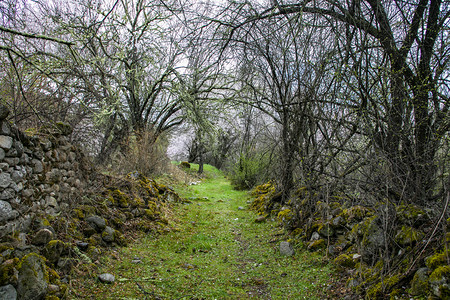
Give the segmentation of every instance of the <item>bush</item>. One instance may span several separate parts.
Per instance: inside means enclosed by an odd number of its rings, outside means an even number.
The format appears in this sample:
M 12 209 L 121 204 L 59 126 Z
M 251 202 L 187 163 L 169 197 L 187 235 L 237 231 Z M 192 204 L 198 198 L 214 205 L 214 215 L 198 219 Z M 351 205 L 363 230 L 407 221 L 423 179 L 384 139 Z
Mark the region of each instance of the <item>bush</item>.
M 234 166 L 231 172 L 231 181 L 235 188 L 236 189 L 250 189 L 258 184 L 262 183 L 267 179 L 265 174 L 269 165 L 268 159 L 262 154 L 248 155 L 250 154 L 246 153 L 241 155 L 238 162 Z
M 167 146 L 166 138 L 163 136 L 156 137 L 152 132 L 145 131 L 131 136 L 128 139 L 126 144 L 123 148 L 126 150 L 116 154 L 113 159 L 112 169 L 115 173 L 126 174 L 136 171 L 145 176 L 158 175 L 166 172 L 170 162 L 166 154 Z

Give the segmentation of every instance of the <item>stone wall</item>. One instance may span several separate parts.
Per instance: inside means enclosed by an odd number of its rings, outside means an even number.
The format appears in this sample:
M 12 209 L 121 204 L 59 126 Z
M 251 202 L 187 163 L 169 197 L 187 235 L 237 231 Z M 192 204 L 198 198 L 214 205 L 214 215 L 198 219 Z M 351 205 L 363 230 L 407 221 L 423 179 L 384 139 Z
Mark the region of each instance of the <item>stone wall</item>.
M 55 215 L 65 211 L 81 196 L 80 192 L 86 187 L 92 168 L 81 150 L 70 143 L 68 137 L 72 131 L 70 125 L 59 123 L 52 127 L 33 134 L 21 132 L 7 121 L 8 109 L 0 104 L 0 238 L 14 232 L 27 232 L 34 217 L 40 214 L 50 214 Z

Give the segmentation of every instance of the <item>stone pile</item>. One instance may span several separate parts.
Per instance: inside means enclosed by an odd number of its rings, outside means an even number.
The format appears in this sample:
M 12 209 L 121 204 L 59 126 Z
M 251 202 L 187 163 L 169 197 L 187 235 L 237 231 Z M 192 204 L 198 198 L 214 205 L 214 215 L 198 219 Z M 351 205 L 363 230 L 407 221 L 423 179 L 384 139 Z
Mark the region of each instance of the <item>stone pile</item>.
M 90 169 L 86 159 L 81 151 L 77 151 L 76 147 L 69 143 L 68 137 L 72 131 L 71 126 L 64 123 L 57 123 L 54 127 L 44 130 L 38 134 L 29 134 L 21 132 L 7 121 L 8 111 L 5 106 L 0 106 L 0 238 L 12 233 L 27 232 L 35 215 L 41 213 L 55 215 L 69 207 L 85 186 Z

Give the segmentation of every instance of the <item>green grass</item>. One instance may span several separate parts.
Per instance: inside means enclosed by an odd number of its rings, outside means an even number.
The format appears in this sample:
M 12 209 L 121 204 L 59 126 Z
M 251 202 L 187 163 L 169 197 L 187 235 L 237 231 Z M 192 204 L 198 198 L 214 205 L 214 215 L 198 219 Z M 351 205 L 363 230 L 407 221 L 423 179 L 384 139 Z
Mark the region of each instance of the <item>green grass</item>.
M 125 248 L 119 249 L 116 259 L 106 256 L 101 258 L 101 266 L 97 273 L 109 272 L 115 275 L 118 280 L 112 285 L 104 285 L 91 278 L 83 284 L 90 287 L 87 291 L 79 290 L 77 294 L 88 295 L 94 299 L 142 299 L 146 297 L 142 289 L 147 293 L 147 299 L 152 299 L 156 296 L 163 299 L 247 299 L 251 297 L 258 299 L 320 299 L 320 293 L 324 291 L 331 272 L 331 267 L 323 263 L 323 256 L 303 251 L 299 247 L 293 257 L 282 257 L 278 251 L 280 229 L 276 222 L 254 223 L 256 215 L 247 209 L 249 197 L 246 192 L 233 190 L 229 182 L 220 171 L 205 165 L 206 178 L 199 185 L 187 186 L 179 185 L 176 190 L 184 197 L 193 199 L 190 204 L 185 204 L 175 207 L 175 213 L 178 218 L 177 229 L 163 236 L 146 236 Z M 142 257 L 142 263 L 137 265 L 130 263 L 134 257 Z M 195 164 L 191 171 L 195 172 Z

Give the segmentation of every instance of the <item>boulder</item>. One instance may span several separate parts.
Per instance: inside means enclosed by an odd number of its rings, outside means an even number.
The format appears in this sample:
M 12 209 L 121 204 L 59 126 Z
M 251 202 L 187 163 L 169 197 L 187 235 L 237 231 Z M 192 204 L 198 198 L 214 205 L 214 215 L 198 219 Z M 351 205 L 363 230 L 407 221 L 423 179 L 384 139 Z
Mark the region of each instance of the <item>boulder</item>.
M 106 242 L 113 242 L 115 237 L 115 230 L 108 226 L 107 225 L 102 233 L 102 239 Z
M 284 241 L 282 242 L 281 242 L 279 247 L 280 251 L 280 254 L 286 256 L 290 256 L 294 255 L 294 250 L 292 246 L 289 242 Z
M 17 298 L 17 294 L 16 290 L 13 285 L 8 284 L 10 285 L 1 286 L 0 289 L 0 299 L 11 300 L 16 300 Z
M 93 229 L 100 233 L 101 232 L 106 228 L 106 221 L 102 217 L 95 215 L 93 216 L 87 217 L 85 220 Z
M 44 261 L 40 256 L 35 253 L 32 253 L 23 257 L 21 262 L 19 271 L 18 288 L 18 293 L 19 299 L 35 299 L 39 300 L 45 298 L 47 292 L 48 282 L 48 273 Z
M 17 216 L 18 212 L 13 210 L 12 206 L 8 202 L 1 200 L 0 201 L 0 222 L 4 222 L 8 220 Z
M 13 143 L 13 141 L 12 137 L 3 135 L 0 135 L 0 147 L 6 150 L 8 150 L 12 147 Z
M 5 188 L 7 188 L 12 182 L 11 175 L 8 173 L 1 173 L 0 176 L 0 187 Z
M 9 108 L 6 105 L 2 104 L 0 106 L 0 121 L 1 121 L 5 120 L 8 116 L 10 112 Z
M 50 243 L 49 241 L 43 251 L 43 255 L 52 263 L 56 265 L 60 258 L 62 254 L 66 253 L 68 248 L 66 244 L 60 240 L 51 240 Z
M 429 280 L 429 276 L 430 270 L 427 268 L 421 268 L 416 271 L 416 272 L 410 284 L 411 284 L 410 294 L 414 296 L 423 296 L 427 295 L 430 288 Z
M 105 274 L 100 274 L 98 277 L 98 278 L 100 281 L 100 282 L 109 284 L 114 283 L 115 279 L 115 276 L 109 273 L 103 273 Z
M 46 228 L 42 228 L 44 229 L 40 229 L 35 235 L 32 240 L 32 244 L 35 245 L 45 245 L 50 241 L 53 239 L 54 235 L 52 231 Z

